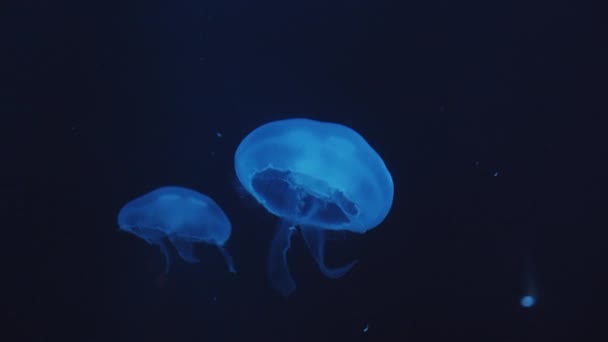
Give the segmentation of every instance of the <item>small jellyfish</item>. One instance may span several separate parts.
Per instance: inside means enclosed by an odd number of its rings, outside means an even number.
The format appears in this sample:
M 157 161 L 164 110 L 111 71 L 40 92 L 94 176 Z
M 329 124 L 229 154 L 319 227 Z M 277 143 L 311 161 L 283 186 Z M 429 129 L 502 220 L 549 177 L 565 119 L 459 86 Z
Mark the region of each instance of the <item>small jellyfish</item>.
M 182 259 L 193 264 L 200 261 L 193 254 L 193 243 L 203 242 L 216 245 L 224 257 L 230 272 L 235 273 L 235 269 L 230 255 L 224 247 L 231 234 L 231 223 L 225 214 L 215 201 L 205 195 L 190 189 L 172 186 L 159 188 L 133 200 L 124 205 L 118 215 L 118 224 L 121 229 L 137 236 L 150 244 L 158 245 L 165 258 L 165 275 L 170 269 L 170 258 L 164 239 L 168 239 L 175 248 Z
M 330 230 L 364 233 L 380 224 L 388 214 L 392 205 L 394 191 L 392 177 L 380 156 L 359 134 L 350 128 L 339 124 L 298 118 L 271 122 L 258 127 L 243 139 L 235 154 L 235 167 L 238 179 L 244 188 L 271 213 L 279 217 L 281 221 L 272 242 L 268 260 L 268 273 L 272 286 L 285 297 L 296 289 L 288 268 L 286 254 L 290 246 L 290 239 L 297 226 L 322 273 L 331 278 L 341 277 L 354 265 L 355 261 L 339 268 L 328 268 L 324 262 L 325 231 Z

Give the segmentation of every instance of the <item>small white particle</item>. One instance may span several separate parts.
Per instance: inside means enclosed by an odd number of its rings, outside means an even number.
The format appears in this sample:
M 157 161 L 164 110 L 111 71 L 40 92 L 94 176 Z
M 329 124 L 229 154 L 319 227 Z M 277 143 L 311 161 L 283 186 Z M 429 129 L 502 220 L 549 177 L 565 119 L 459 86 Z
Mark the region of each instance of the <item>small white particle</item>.
M 499 172 L 497 171 L 492 175 L 495 177 L 497 177 L 499 174 Z
M 221 132 L 216 132 L 216 136 L 219 138 L 221 138 L 223 136 Z

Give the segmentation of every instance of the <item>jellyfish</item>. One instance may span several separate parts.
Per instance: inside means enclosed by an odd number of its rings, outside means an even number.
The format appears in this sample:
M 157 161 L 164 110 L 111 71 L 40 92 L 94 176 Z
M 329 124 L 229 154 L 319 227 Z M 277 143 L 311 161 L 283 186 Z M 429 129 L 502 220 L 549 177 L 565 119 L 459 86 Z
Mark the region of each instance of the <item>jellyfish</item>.
M 301 118 L 296 118 L 270 122 L 255 129 L 242 140 L 235 153 L 235 170 L 241 185 L 268 211 L 281 219 L 272 241 L 267 263 L 267 271 L 272 287 L 286 297 L 295 290 L 295 284 L 288 267 L 286 255 L 290 247 L 291 236 L 298 227 L 321 272 L 329 278 L 339 278 L 349 271 L 356 261 L 334 268 L 326 267 L 324 260 L 326 231 L 347 231 L 355 233 L 364 233 L 380 224 L 388 214 L 392 205 L 394 190 L 392 177 L 383 160 L 361 135 L 344 125 Z
M 231 223 L 225 214 L 215 201 L 209 197 L 196 191 L 181 187 L 169 186 L 171 187 L 161 187 L 131 201 L 124 205 L 118 215 L 118 224 L 121 229 L 131 233 L 153 245 L 158 245 L 165 258 L 165 275 L 170 269 L 170 260 L 166 240 L 170 242 L 184 261 L 191 263 L 196 263 L 200 260 L 194 256 L 193 244 L 203 242 L 216 245 L 222 254 L 230 272 L 235 273 L 235 269 L 230 255 L 224 247 L 231 234 Z

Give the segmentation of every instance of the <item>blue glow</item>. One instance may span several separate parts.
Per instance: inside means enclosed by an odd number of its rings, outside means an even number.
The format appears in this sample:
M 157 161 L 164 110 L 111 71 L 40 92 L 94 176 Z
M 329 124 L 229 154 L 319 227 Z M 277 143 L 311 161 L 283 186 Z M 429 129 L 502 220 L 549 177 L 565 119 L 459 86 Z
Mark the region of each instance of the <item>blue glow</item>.
M 324 265 L 324 230 L 342 230 L 358 233 L 363 233 L 375 227 L 383 221 L 392 206 L 394 191 L 392 177 L 380 156 L 357 132 L 343 125 L 298 118 L 271 122 L 258 127 L 243 139 L 235 154 L 235 167 L 238 179 L 246 190 L 270 212 L 282 219 L 271 247 L 268 263 L 269 277 L 274 288 L 285 296 L 295 291 L 295 283 L 290 275 L 286 259 L 290 238 L 295 226 L 299 226 L 305 241 L 321 270 L 328 277 L 337 278 L 346 273 L 355 262 L 339 268 L 329 269 Z
M 131 233 L 151 244 L 158 245 L 166 260 L 165 274 L 169 271 L 170 265 L 169 254 L 164 241 L 166 237 L 175 248 L 182 259 L 192 264 L 200 261 L 193 255 L 193 243 L 203 242 L 216 245 L 224 257 L 231 273 L 235 271 L 231 257 L 224 247 L 231 234 L 231 223 L 217 203 L 207 196 L 196 191 L 180 187 L 161 187 L 129 202 L 123 206 L 118 215 L 118 224 L 121 229 Z
M 528 308 L 533 307 L 536 301 L 535 297 L 528 295 L 522 297 L 520 303 L 522 307 Z

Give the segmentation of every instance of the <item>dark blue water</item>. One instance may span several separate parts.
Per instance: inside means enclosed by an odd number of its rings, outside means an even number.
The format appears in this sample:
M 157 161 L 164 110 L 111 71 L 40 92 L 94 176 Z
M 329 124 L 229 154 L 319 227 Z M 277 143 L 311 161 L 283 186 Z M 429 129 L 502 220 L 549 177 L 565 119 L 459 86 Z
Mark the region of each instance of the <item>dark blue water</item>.
M 545 2 L 377 1 L 106 1 L 56 2 L 32 0 L 0 7 L 0 112 L 2 116 L 1 209 L 4 233 L 2 310 L 6 336 L 19 341 L 605 341 L 606 274 L 605 227 L 601 204 L 604 150 L 601 120 L 604 110 L 606 44 L 600 33 L 600 10 L 589 4 L 560 1 Z M 298 116 L 344 124 L 358 131 L 383 158 L 394 179 L 395 196 L 391 212 L 382 224 L 364 235 L 337 234 L 328 241 L 327 264 L 334 267 L 358 259 L 352 271 L 336 281 L 322 276 L 298 232 L 294 234 L 288 260 L 298 290 L 286 300 L 272 290 L 266 277 L 266 257 L 278 221 L 238 187 L 232 157 L 242 138 L 262 123 Z M 228 246 L 238 273 L 228 273 L 220 252 L 204 244 L 195 249 L 200 265 L 175 261 L 168 275 L 163 275 L 164 261 L 159 249 L 117 229 L 116 216 L 124 202 L 163 185 L 184 186 L 207 194 L 221 205 L 234 226 Z M 530 294 L 536 299 L 532 308 L 521 307 L 520 300 Z

